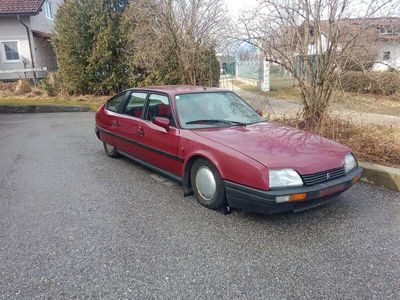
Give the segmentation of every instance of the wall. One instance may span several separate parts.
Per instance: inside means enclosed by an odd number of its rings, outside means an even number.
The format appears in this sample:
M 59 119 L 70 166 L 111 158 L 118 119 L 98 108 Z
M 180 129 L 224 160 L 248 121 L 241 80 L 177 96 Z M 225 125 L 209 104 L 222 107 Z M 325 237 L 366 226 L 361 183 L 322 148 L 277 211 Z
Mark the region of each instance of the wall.
M 28 17 L 22 17 L 21 20 L 31 29 L 31 40 L 33 52 L 33 58 L 35 63 L 35 67 L 47 67 L 49 70 L 57 68 L 56 56 L 48 40 L 36 37 L 32 32 L 35 31 L 49 35 L 54 32 L 54 20 L 51 20 L 46 17 L 44 5 L 38 15 Z M 25 67 L 30 68 L 32 67 L 27 33 L 25 27 L 18 21 L 16 16 L 0 16 L 0 41 L 18 41 L 19 45 L 19 51 L 21 60 L 23 58 L 29 61 L 29 64 Z M 8 70 L 23 69 L 24 67 L 23 62 L 5 62 L 4 46 L 0 44 L 0 70 Z M 26 77 L 24 73 L 12 73 L 8 74 L 0 74 L 0 80 L 15 79 Z M 55 18 L 59 6 L 62 4 L 63 0 L 51 0 L 53 8 L 53 14 Z M 27 72 L 26 76 L 32 79 L 33 75 L 32 72 Z M 44 72 L 38 72 L 36 76 L 41 77 L 45 76 Z
M 378 63 L 374 65 L 373 69 L 377 71 L 383 71 L 389 69 L 388 65 L 393 68 L 399 70 L 400 70 L 400 41 L 394 41 L 390 42 L 382 43 L 378 54 L 379 55 L 378 60 L 381 60 L 385 63 L 383 64 Z M 387 61 L 383 61 L 383 53 L 386 51 L 390 51 L 390 59 Z
M 18 21 L 16 16 L 11 16 L 9 17 L 0 17 L 0 66 L 0 70 L 6 70 L 23 69 L 24 67 L 23 62 L 6 62 L 5 59 L 4 46 L 1 42 L 8 41 L 18 41 L 19 51 L 21 59 L 24 58 L 31 62 L 30 56 L 29 45 L 28 41 L 27 34 L 25 27 Z M 0 74 L 0 79 L 10 79 L 14 78 L 23 77 L 25 74 Z M 29 25 L 29 17 L 23 17 L 21 20 Z M 27 67 L 30 68 L 32 64 L 28 63 Z
M 43 4 L 42 9 L 38 15 L 32 16 L 31 16 L 30 20 L 31 26 L 31 30 L 49 34 L 52 34 L 54 30 L 54 20 L 49 19 L 46 17 L 45 10 L 45 4 Z M 54 18 L 55 16 L 59 6 L 62 4 L 62 0 L 52 0 L 50 1 L 52 4 Z

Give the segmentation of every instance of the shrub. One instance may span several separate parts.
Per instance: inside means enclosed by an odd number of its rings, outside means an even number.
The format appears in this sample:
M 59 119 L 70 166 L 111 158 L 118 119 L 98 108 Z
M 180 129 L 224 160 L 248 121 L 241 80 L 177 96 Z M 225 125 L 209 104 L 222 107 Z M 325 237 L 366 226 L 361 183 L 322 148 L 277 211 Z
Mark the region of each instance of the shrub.
M 318 126 L 310 131 L 319 135 L 346 145 L 350 147 L 359 160 L 377 163 L 393 167 L 400 167 L 400 133 L 391 126 L 374 125 L 370 124 L 366 125 L 352 123 L 350 119 L 346 120 L 331 116 L 325 116 Z M 306 127 L 303 119 L 296 118 L 277 117 L 272 121 L 302 129 Z
M 400 92 L 400 73 L 396 72 L 391 72 L 388 71 L 384 72 L 348 72 L 343 75 L 341 79 L 341 86 L 343 90 L 348 92 L 367 93 L 387 95 L 392 95 Z
M 41 81 L 41 85 L 44 90 L 48 96 L 53 97 L 57 95 L 59 93 L 60 89 L 60 81 L 56 73 L 49 73 L 47 77 Z
M 219 86 L 219 63 L 216 57 L 215 48 L 215 31 L 224 20 L 222 12 L 222 0 L 174 1 L 159 1 L 138 0 L 132 1 L 124 16 L 124 28 L 129 32 L 126 50 L 127 50 L 131 76 L 130 81 L 135 85 L 186 84 L 213 86 Z
M 9 92 L 14 92 L 16 87 L 16 83 L 14 82 L 0 82 L 0 91 Z
M 31 92 L 31 86 L 28 80 L 24 79 L 23 80 L 19 80 L 15 89 L 14 93 L 17 95 L 25 94 Z

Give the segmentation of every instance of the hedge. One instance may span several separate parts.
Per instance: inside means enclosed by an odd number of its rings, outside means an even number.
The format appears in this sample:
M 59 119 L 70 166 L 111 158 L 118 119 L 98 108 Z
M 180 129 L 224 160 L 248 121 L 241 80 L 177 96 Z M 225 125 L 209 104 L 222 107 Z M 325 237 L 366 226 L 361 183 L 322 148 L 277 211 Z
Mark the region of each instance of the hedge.
M 387 71 L 385 72 L 348 72 L 343 75 L 340 82 L 342 89 L 349 92 L 368 93 L 376 94 L 389 95 L 400 93 L 400 72 L 391 72 Z

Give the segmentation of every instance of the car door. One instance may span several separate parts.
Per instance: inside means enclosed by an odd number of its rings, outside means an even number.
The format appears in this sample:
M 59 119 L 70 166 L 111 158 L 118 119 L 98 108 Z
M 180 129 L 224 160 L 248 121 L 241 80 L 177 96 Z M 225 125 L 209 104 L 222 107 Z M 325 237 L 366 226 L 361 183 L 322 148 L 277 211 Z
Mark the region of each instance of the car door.
M 138 133 L 140 136 L 140 140 L 144 145 L 144 153 L 143 160 L 171 173 L 179 176 L 179 171 L 184 160 L 178 157 L 178 152 L 179 130 L 176 126 L 176 123 L 172 112 L 169 98 L 166 94 L 150 93 L 148 97 L 147 106 L 144 118 L 139 124 L 138 129 Z M 162 117 L 170 119 L 170 127 L 168 131 L 166 129 L 152 123 L 153 117 Z
M 122 142 L 119 149 L 139 159 L 143 159 L 143 148 L 141 144 L 142 137 L 138 134 L 138 128 L 139 124 L 142 120 L 143 115 L 148 94 L 146 91 L 132 91 L 127 100 L 121 116 L 121 120 L 119 124 L 119 133 L 121 137 Z
M 122 142 L 120 138 L 117 138 L 120 134 L 121 114 L 125 104 L 127 97 L 130 93 L 130 91 L 125 91 L 116 95 L 109 100 L 107 102 L 104 108 L 104 113 L 99 121 L 97 120 L 99 126 L 103 129 L 100 133 L 101 135 L 101 139 L 108 144 L 112 145 L 118 149 L 122 147 Z

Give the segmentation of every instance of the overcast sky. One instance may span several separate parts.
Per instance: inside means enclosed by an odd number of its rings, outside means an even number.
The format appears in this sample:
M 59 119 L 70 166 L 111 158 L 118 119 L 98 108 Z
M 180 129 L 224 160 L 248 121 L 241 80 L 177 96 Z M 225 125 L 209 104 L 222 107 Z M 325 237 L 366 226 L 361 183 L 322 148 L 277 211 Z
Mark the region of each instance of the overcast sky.
M 226 5 L 232 15 L 237 16 L 243 11 L 252 7 L 257 3 L 257 0 L 225 0 Z
M 257 4 L 258 0 L 225 0 L 226 5 L 230 13 L 234 16 L 239 16 L 241 12 L 253 8 Z M 388 5 L 386 10 L 383 10 L 382 15 L 386 15 L 388 14 L 396 16 L 400 16 L 400 0 L 392 0 L 392 5 Z M 371 0 L 364 1 L 366 0 L 352 0 L 351 2 L 353 7 L 360 9 L 358 10 L 362 17 L 364 12 L 363 12 L 362 8 Z M 357 9 L 356 9 L 355 13 L 357 14 Z

